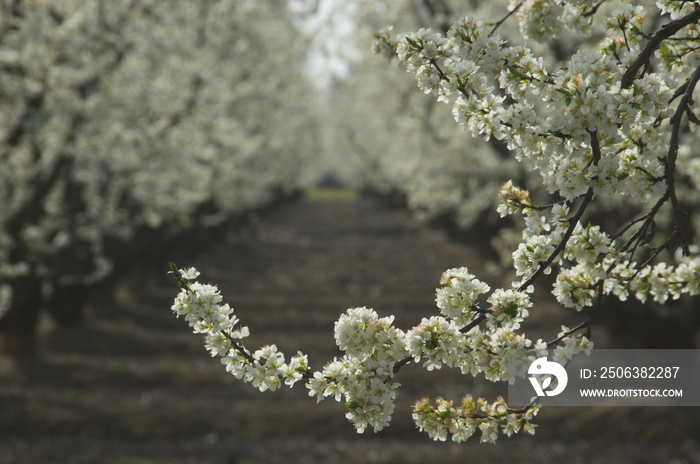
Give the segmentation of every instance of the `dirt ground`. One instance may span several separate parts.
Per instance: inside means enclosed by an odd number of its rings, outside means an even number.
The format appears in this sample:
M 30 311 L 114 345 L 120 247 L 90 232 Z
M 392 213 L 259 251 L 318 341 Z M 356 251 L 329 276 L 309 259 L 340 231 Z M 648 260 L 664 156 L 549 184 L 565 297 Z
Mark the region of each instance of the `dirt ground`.
M 700 463 L 700 408 L 544 408 L 540 414 L 536 437 L 501 438 L 495 446 L 480 444 L 477 438 L 465 444 L 435 443 L 414 428 L 409 405 L 426 395 L 458 399 L 467 392 L 477 395 L 505 394 L 502 387 L 447 371 L 428 373 L 410 364 L 399 373 L 399 398 L 392 425 L 380 433 L 357 434 L 344 416 L 344 406 L 329 399 L 317 405 L 302 386 L 264 394 L 228 375 L 218 361 L 205 352 L 201 337 L 190 333 L 184 321 L 176 319 L 169 309 L 177 290 L 165 274 L 168 264 L 164 261 L 162 273 L 121 287 L 111 305 L 92 309 L 84 326 L 65 328 L 43 322 L 38 356 L 21 359 L 0 358 L 0 464 L 61 463 L 203 464 L 286 463 L 447 463 L 508 461 L 530 463 Z M 320 201 L 302 200 L 261 215 L 251 226 L 232 229 L 225 239 L 179 265 L 199 267 L 204 281 L 215 282 L 252 334 L 247 346 L 274 343 L 288 355 L 300 350 L 308 354 L 312 367 L 318 368 L 339 353 L 333 341 L 332 324 L 345 309 L 354 306 L 371 306 L 382 315 L 395 314 L 395 325 L 407 329 L 436 312 L 433 293 L 443 270 L 464 265 L 493 284 L 510 277 L 488 273 L 483 245 L 466 246 L 447 238 L 447 234 L 419 223 L 404 211 L 392 209 L 375 199 L 361 197 Z M 529 336 L 550 338 L 561 323 L 575 324 L 579 317 L 538 299 L 526 331 Z

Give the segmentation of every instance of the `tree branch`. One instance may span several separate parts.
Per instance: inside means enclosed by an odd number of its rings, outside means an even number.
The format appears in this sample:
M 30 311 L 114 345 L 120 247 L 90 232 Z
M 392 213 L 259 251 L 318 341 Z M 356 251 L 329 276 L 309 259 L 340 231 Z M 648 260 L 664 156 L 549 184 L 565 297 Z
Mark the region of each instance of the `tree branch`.
M 522 1 L 521 1 L 510 11 L 503 17 L 494 24 L 494 26 L 490 32 L 489 31 L 488 37 L 491 37 L 500 26 L 512 15 L 522 6 L 524 2 Z
M 565 333 L 553 340 L 547 343 L 547 349 L 555 345 L 564 339 L 577 332 L 581 330 L 590 326 L 591 322 L 590 319 L 579 324 Z
M 630 87 L 637 76 L 638 71 L 644 66 L 648 65 L 651 57 L 664 40 L 670 37 L 684 27 L 697 22 L 700 20 L 700 4 L 696 3 L 694 11 L 684 17 L 677 19 L 666 24 L 658 31 L 651 36 L 645 47 L 634 62 L 630 66 L 624 74 L 621 83 L 622 88 L 626 89 Z
M 664 176 L 667 188 L 667 194 L 671 201 L 674 213 L 674 224 L 673 237 L 675 243 L 670 244 L 671 251 L 680 246 L 685 256 L 690 254 L 688 239 L 688 233 L 690 226 L 688 213 L 682 208 L 677 198 L 675 190 L 675 171 L 679 147 L 680 127 L 683 115 L 692 102 L 692 95 L 700 77 L 700 66 L 698 66 L 693 73 L 688 81 L 688 84 L 675 113 L 671 118 L 672 130 L 668 155 L 665 162 L 665 171 Z M 700 12 L 700 6 L 695 10 Z
M 563 251 L 577 224 L 594 197 L 593 188 L 590 186 L 581 205 L 573 217 L 570 219 L 569 224 L 564 236 L 555 249 L 550 255 L 545 262 L 541 262 L 538 268 L 518 289 L 518 291 L 523 291 L 533 283 L 554 261 L 559 254 Z

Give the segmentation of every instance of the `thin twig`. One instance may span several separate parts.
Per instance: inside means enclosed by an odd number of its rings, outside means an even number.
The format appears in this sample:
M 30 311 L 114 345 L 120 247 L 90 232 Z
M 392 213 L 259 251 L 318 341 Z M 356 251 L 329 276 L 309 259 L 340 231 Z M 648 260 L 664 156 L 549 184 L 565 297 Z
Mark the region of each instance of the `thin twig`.
M 518 289 L 518 291 L 523 291 L 529 287 L 554 261 L 559 254 L 563 251 L 576 226 L 580 220 L 583 214 L 593 199 L 594 195 L 592 184 L 588 189 L 581 205 L 573 217 L 569 221 L 569 225 L 562 239 L 555 249 L 545 261 L 541 263 L 538 268 Z M 601 154 L 597 131 L 589 131 L 591 138 L 591 142 L 592 158 L 590 164 L 596 166 L 600 160 Z
M 494 24 L 494 26 L 487 36 L 487 37 L 491 37 L 500 26 L 511 16 L 522 6 L 524 2 L 522 1 L 521 1 L 510 11 L 502 18 Z
M 413 356 L 409 356 L 394 364 L 394 366 L 392 370 L 394 374 L 398 373 L 398 372 L 403 366 L 407 364 L 412 360 L 413 360 Z
M 230 341 L 232 345 L 246 360 L 252 364 L 254 364 L 257 362 L 243 346 L 234 339 L 229 334 L 222 330 L 221 333 L 225 337 Z
M 589 188 L 581 205 L 573 217 L 569 220 L 569 225 L 562 239 L 555 249 L 545 261 L 540 263 L 538 268 L 518 289 L 518 291 L 523 291 L 533 283 L 554 261 L 561 251 L 563 251 L 577 224 L 590 203 L 594 196 L 592 187 Z
M 606 0 L 601 0 L 588 11 L 582 14 L 583 17 L 589 17 L 595 15 L 595 14 L 599 8 Z
M 481 313 L 468 324 L 460 330 L 460 332 L 465 333 L 467 333 L 473 328 L 480 324 L 486 317 L 485 313 Z
M 591 324 L 590 319 L 579 324 L 575 328 L 571 329 L 555 339 L 547 343 L 547 349 L 554 345 L 571 335 L 581 330 L 582 329 L 586 328 Z

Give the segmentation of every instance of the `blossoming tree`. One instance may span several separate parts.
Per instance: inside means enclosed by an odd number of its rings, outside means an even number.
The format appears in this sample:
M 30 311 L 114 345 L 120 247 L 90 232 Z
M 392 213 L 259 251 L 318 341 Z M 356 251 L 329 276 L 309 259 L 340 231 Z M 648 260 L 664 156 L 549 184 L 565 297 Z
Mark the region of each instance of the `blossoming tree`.
M 437 315 L 427 315 L 418 325 L 405 331 L 393 325 L 393 318 L 364 307 L 348 309 L 335 323 L 335 340 L 343 355 L 315 371 L 302 352 L 288 358 L 273 345 L 252 349 L 245 345 L 250 331 L 236 316 L 215 286 L 198 282 L 198 270 L 172 267 L 171 272 L 181 290 L 171 308 L 198 333 L 204 333 L 206 347 L 236 377 L 265 392 L 301 382 L 318 401 L 331 397 L 345 405 L 345 414 L 359 432 L 387 427 L 393 412 L 399 370 L 409 362 L 421 363 L 427 370 L 449 367 L 496 382 L 512 380 L 546 349 L 554 350 L 555 361 L 564 362 L 594 346 L 589 338 L 592 320 L 603 298 L 665 301 L 700 293 L 700 259 L 692 242 L 694 226 L 690 213 L 697 201 L 698 159 L 692 148 L 697 142 L 698 118 L 694 104 L 700 72 L 699 36 L 700 4 L 691 1 L 669 0 L 638 6 L 602 1 L 528 0 L 490 3 L 509 13 L 487 18 L 464 17 L 443 32 L 427 29 L 395 37 L 387 29 L 378 35 L 376 48 L 399 58 L 424 92 L 451 106 L 455 121 L 477 137 L 500 140 L 543 186 L 533 194 L 509 180 L 499 189 L 499 214 L 523 216 L 522 239 L 511 255 L 518 280 L 503 288 L 492 289 L 465 268 L 445 270 L 436 293 Z M 539 407 L 536 401 L 523 408 L 512 408 L 501 398 L 492 401 L 467 395 L 460 401 L 420 399 L 412 409 L 416 425 L 437 440 L 465 441 L 479 430 L 481 442 L 495 442 L 499 434 L 534 433 L 533 419 Z M 545 274 L 556 274 L 552 292 L 562 306 L 585 312 L 585 320 L 573 328 L 564 327 L 548 341 L 528 339 L 520 328 L 534 308 L 530 296 Z M 578 37 L 578 50 L 537 46 L 537 42 L 568 35 Z M 617 211 L 615 221 L 596 221 L 593 212 L 612 210 Z M 518 21 L 520 41 L 510 28 L 508 39 L 498 33 L 511 21 Z
M 80 319 L 81 299 L 100 281 L 116 282 L 126 266 L 141 268 L 154 252 L 193 230 L 205 231 L 300 188 L 303 168 L 315 152 L 314 112 L 307 97 L 309 86 L 295 57 L 303 52 L 303 42 L 287 14 L 275 1 L 161 2 L 86 0 L 58 2 L 26 0 L 0 3 L 0 255 L 0 338 L 18 350 L 31 349 L 39 309 L 48 305 L 59 321 Z M 264 31 L 271 26 L 276 32 L 270 36 Z
M 393 1 L 383 14 L 373 1 L 355 18 L 361 31 L 357 40 L 368 56 L 352 66 L 352 79 L 337 82 L 327 96 L 329 102 L 326 120 L 334 123 L 324 131 L 337 157 L 353 168 L 357 175 L 349 178 L 362 188 L 400 200 L 422 220 L 447 220 L 463 230 L 470 230 L 475 223 L 494 229 L 498 216 L 494 215 L 499 187 L 508 179 L 524 179 L 524 169 L 509 153 L 505 145 L 494 139 L 490 142 L 472 138 L 457 125 L 452 123 L 450 113 L 434 99 L 415 91 L 415 83 L 405 72 L 388 70 L 385 62 L 372 56 L 371 42 L 373 33 L 384 24 L 393 24 L 395 29 L 411 30 L 426 27 L 443 28 L 447 14 L 454 12 L 458 5 L 448 6 L 443 2 Z M 342 112 L 332 111 L 338 107 L 344 108 Z

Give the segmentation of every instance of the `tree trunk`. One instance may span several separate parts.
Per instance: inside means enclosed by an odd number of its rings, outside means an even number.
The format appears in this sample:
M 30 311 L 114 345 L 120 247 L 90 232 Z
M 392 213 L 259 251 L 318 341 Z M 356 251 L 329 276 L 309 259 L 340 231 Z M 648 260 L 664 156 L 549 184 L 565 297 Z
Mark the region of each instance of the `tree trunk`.
M 50 314 L 57 324 L 64 326 L 67 325 L 78 325 L 83 323 L 85 319 L 83 310 L 86 298 L 86 289 L 84 285 L 71 285 L 67 286 L 54 287 L 54 290 L 48 302 L 47 307 Z
M 13 290 L 12 301 L 8 310 L 5 315 L 0 321 L 0 351 L 13 355 L 30 355 L 36 353 L 36 334 L 38 318 L 41 305 L 41 288 L 39 280 L 31 276 L 17 278 L 10 282 Z

